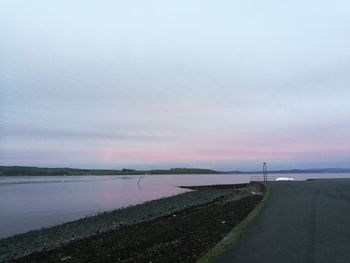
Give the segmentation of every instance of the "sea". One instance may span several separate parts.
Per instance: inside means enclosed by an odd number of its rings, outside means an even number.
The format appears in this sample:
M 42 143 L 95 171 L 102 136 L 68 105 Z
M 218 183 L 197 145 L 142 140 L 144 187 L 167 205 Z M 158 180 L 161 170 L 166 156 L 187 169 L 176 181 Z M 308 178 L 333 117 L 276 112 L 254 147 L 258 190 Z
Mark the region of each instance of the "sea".
M 0 176 L 0 238 L 4 238 L 29 231 L 51 226 L 108 211 L 146 202 L 152 200 L 180 194 L 191 190 L 177 187 L 181 186 L 247 183 L 259 174 L 205 174 L 187 175 L 162 175 L 122 176 Z M 313 173 L 299 174 L 274 174 L 273 177 L 292 177 L 296 180 L 303 180 L 315 178 L 350 178 L 350 173 Z

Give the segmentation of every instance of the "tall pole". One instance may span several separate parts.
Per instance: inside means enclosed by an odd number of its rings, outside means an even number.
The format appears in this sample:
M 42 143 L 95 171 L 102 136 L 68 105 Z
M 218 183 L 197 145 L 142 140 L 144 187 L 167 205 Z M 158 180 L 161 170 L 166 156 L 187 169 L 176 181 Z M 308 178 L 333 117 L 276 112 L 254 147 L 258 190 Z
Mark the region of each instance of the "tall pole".
M 263 178 L 264 182 L 267 182 L 267 166 L 265 161 L 263 164 Z

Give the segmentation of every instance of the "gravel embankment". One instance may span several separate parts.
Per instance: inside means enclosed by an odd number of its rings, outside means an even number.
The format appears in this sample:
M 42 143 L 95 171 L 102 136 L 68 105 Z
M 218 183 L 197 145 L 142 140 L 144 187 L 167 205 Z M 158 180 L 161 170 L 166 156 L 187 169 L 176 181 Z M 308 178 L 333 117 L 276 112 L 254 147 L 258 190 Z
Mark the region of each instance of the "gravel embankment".
M 166 198 L 160 199 L 129 207 L 104 213 L 94 216 L 85 218 L 44 229 L 32 231 L 0 240 L 0 262 L 4 262 L 30 254 L 36 251 L 50 250 L 64 245 L 70 242 L 93 236 L 99 233 L 117 229 L 122 226 L 132 225 L 138 223 L 150 220 L 192 207 L 208 203 L 216 199 L 224 197 L 228 200 L 233 201 L 251 195 L 252 189 L 244 188 L 238 189 L 219 189 L 194 191 Z

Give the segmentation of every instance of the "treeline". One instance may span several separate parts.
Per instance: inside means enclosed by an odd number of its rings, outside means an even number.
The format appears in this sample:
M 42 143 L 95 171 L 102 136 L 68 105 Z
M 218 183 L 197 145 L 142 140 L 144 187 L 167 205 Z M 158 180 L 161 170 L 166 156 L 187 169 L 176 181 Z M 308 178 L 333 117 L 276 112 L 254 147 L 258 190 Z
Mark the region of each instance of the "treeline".
M 208 169 L 190 168 L 176 168 L 168 169 L 144 170 L 124 169 L 120 170 L 98 169 L 84 169 L 62 168 L 41 168 L 37 167 L 15 166 L 0 166 L 0 176 L 43 176 L 66 175 L 128 175 L 132 175 L 155 174 L 215 174 L 220 172 Z

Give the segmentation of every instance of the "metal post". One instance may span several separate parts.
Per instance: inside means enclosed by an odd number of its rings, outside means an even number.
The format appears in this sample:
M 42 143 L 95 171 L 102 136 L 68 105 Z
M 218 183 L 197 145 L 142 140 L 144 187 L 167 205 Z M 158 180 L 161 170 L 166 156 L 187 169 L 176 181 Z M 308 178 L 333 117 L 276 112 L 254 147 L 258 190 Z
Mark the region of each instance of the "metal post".
M 264 182 L 267 182 L 267 166 L 265 161 L 263 164 L 263 178 Z

